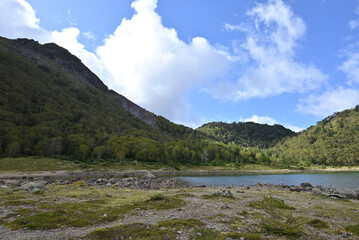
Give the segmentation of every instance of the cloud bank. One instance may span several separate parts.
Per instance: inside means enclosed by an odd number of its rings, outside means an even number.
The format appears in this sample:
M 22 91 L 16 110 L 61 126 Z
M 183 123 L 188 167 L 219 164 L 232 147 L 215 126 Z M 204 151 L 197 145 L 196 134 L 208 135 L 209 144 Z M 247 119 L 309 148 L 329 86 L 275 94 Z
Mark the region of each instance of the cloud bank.
M 41 43 L 54 42 L 65 48 L 78 57 L 110 87 L 126 97 L 149 110 L 178 122 L 185 122 L 187 110 L 191 106 L 184 99 L 185 95 L 190 88 L 226 72 L 230 65 L 229 54 L 214 47 L 203 37 L 195 37 L 187 44 L 178 38 L 176 30 L 164 27 L 161 22 L 161 18 L 155 11 L 157 4 L 157 0 L 138 0 L 133 2 L 131 6 L 137 11 L 131 19 L 124 19 L 114 32 L 108 38 L 104 39 L 104 44 L 93 53 L 86 50 L 84 45 L 79 42 L 80 30 L 75 27 L 66 28 L 59 31 L 47 31 L 39 26 L 39 20 L 31 6 L 24 0 L 1 0 L 0 7 L 3 11 L 0 17 L 0 35 L 10 38 L 26 37 L 40 41 Z M 93 38 L 92 34 L 82 33 L 89 38 Z
M 301 99 L 297 107 L 297 111 L 302 113 L 309 114 L 320 117 L 325 117 L 332 114 L 332 113 L 342 111 L 349 108 L 353 107 L 359 103 L 359 90 L 355 89 L 345 88 L 340 87 L 339 89 L 331 90 L 327 91 L 322 94 L 318 95 L 313 94 L 309 96 L 309 97 L 305 99 Z
M 166 28 L 162 25 L 160 16 L 155 11 L 157 4 L 157 0 L 137 0 L 130 5 L 135 9 L 136 13 L 131 19 L 124 19 L 113 34 L 106 39 L 103 46 L 97 48 L 97 54 L 108 71 L 109 76 L 105 77 L 106 82 L 114 89 L 144 107 L 177 121 L 181 121 L 189 105 L 182 98 L 190 88 L 226 72 L 230 64 L 227 53 L 215 48 L 205 39 L 201 37 L 195 37 L 188 44 L 180 40 L 175 29 Z
M 214 92 L 216 97 L 230 99 L 235 101 L 257 97 L 265 97 L 277 95 L 288 92 L 290 93 L 297 92 L 304 93 L 318 88 L 326 81 L 327 77 L 323 72 L 313 65 L 308 65 L 295 61 L 295 51 L 297 47 L 298 41 L 305 33 L 306 27 L 304 21 L 293 13 L 290 7 L 281 0 L 270 0 L 268 3 L 258 4 L 252 9 L 247 12 L 250 22 L 237 25 L 226 24 L 225 27 L 228 31 L 243 31 L 246 35 L 245 40 L 238 51 L 247 53 L 250 59 L 242 68 L 245 69 L 236 83 L 229 84 L 225 85 L 221 84 Z

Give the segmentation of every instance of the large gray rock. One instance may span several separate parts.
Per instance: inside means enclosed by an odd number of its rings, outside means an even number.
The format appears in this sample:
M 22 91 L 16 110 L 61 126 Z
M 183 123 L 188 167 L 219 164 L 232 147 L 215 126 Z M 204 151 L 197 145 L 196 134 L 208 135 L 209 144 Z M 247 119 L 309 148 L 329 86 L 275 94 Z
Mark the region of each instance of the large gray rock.
M 313 188 L 313 186 L 309 183 L 301 183 L 299 186 L 304 189 L 311 188 Z
M 151 172 L 147 171 L 143 176 L 143 178 L 148 179 L 156 179 L 156 178 Z
M 312 190 L 311 190 L 313 195 L 317 195 L 318 196 L 322 195 L 322 191 L 318 188 L 312 188 Z
M 46 186 L 45 188 L 45 183 L 43 182 L 31 182 L 27 183 L 23 185 L 16 189 L 17 190 L 24 190 L 33 191 L 34 189 L 43 190 L 47 190 Z
M 333 194 L 337 194 L 338 195 L 343 196 L 348 199 L 359 199 L 359 190 L 349 189 L 335 189 L 333 192 Z

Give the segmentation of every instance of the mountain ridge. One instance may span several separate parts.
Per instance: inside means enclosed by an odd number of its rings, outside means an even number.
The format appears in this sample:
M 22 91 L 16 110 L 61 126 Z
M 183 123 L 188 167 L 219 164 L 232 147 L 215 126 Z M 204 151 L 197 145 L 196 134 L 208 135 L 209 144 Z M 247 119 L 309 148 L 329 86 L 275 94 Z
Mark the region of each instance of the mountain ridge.
M 273 125 L 273 126 L 265 124 L 260 124 L 252 122 L 224 123 L 226 122 L 211 122 L 203 125 L 196 129 L 197 130 L 206 134 L 210 137 L 218 141 L 220 141 L 226 144 L 233 142 L 241 146 L 246 147 L 254 147 L 267 148 L 272 147 L 278 142 L 284 138 L 297 135 L 291 130 L 286 128 L 281 125 L 277 124 Z

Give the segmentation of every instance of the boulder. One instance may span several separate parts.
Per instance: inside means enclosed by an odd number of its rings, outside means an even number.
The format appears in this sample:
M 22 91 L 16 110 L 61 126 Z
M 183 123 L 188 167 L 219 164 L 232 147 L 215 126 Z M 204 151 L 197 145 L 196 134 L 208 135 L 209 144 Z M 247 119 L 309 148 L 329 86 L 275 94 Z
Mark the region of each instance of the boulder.
M 290 189 L 290 191 L 295 192 L 300 192 L 301 190 L 299 187 L 295 186 L 291 186 Z
M 217 195 L 223 197 L 233 197 L 233 193 L 228 189 L 224 189 L 222 190 L 221 190 L 215 193 L 215 195 Z
M 156 179 L 156 178 L 151 172 L 147 171 L 143 176 L 143 178 L 148 179 Z
M 312 192 L 313 195 L 317 195 L 318 196 L 322 195 L 322 191 L 318 188 L 312 188 L 311 192 Z
M 43 190 L 47 190 L 47 188 L 45 186 L 44 182 L 30 182 L 28 183 L 27 183 L 23 185 L 16 189 L 17 190 L 26 190 L 33 191 L 35 189 Z
M 358 190 L 350 189 L 336 189 L 333 191 L 333 195 L 334 194 L 345 197 L 345 198 L 350 199 L 359 199 L 359 192 Z
M 309 188 L 313 188 L 313 186 L 309 183 L 301 183 L 299 186 L 304 189 Z

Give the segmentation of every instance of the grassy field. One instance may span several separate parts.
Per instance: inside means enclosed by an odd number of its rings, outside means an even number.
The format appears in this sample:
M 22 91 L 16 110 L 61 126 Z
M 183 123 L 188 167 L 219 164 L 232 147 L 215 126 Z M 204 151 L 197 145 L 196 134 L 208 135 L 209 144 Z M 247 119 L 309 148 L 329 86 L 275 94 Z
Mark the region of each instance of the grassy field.
M 140 162 L 132 161 L 134 162 L 126 161 L 119 162 L 113 161 L 100 161 L 92 164 L 84 163 L 77 161 L 64 160 L 55 158 L 29 157 L 25 157 L 21 158 L 0 158 L 0 173 L 24 172 L 45 171 L 59 171 L 66 170 L 68 171 L 85 170 L 117 171 L 132 170 L 155 170 L 167 167 L 159 164 L 148 164 Z
M 148 163 L 133 161 L 100 161 L 92 163 L 84 163 L 77 161 L 73 161 L 54 158 L 36 157 L 25 157 L 21 158 L 0 158 L 0 173 L 32 172 L 39 171 L 72 171 L 83 170 L 106 171 L 134 171 L 138 170 L 165 171 L 185 171 L 202 172 L 225 171 L 231 172 L 236 171 L 250 172 L 253 171 L 273 171 L 282 172 L 294 170 L 301 170 L 299 169 L 274 166 L 259 164 L 245 164 L 239 167 L 232 164 L 227 164 L 223 166 L 192 166 L 186 165 L 174 168 L 173 167 L 157 163 Z M 359 170 L 359 167 L 331 167 L 313 166 L 305 170 L 341 171 L 348 170 Z
M 191 239 L 238 239 L 242 237 L 249 239 L 338 239 L 349 231 L 349 239 L 358 239 L 359 205 L 357 201 L 327 199 L 320 196 L 315 196 L 309 193 L 292 193 L 287 191 L 271 189 L 254 189 L 232 188 L 233 197 L 212 197 L 218 188 L 169 189 L 149 190 L 134 190 L 122 188 L 97 186 L 88 186 L 83 180 L 67 185 L 48 185 L 46 190 L 36 194 L 32 194 L 26 191 L 13 191 L 10 195 L 8 190 L 0 189 L 0 205 L 4 211 L 0 216 L 0 224 L 5 226 L 7 230 L 0 233 L 0 239 L 13 239 L 21 235 L 24 239 L 51 235 L 63 239 L 117 239 L 120 235 L 128 239 L 176 239 L 181 236 L 187 236 Z

